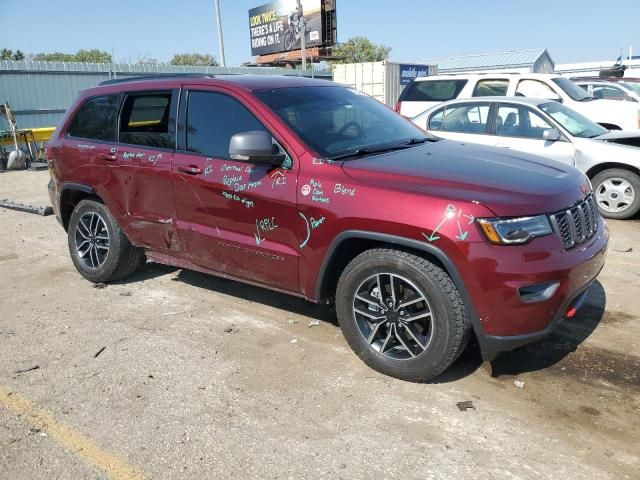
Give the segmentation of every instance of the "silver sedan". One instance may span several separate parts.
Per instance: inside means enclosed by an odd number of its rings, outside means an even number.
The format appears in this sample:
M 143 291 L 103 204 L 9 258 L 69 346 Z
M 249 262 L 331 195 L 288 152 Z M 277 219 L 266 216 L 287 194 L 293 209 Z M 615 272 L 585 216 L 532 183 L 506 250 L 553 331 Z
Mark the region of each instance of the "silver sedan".
M 466 143 L 482 144 L 517 151 L 535 154 L 573 165 L 586 173 L 591 180 L 599 209 L 604 217 L 618 219 L 626 219 L 635 215 L 640 209 L 640 135 L 636 133 L 607 130 L 582 115 L 558 102 L 527 97 L 479 97 L 442 103 L 413 118 L 413 122 L 425 130 L 439 137 Z

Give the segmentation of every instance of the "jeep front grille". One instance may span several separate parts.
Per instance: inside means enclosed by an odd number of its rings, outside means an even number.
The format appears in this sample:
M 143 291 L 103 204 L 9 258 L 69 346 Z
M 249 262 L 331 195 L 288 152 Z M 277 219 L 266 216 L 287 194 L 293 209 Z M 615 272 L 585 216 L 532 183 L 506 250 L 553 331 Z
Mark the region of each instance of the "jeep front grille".
M 551 222 L 555 231 L 561 237 L 564 247 L 568 250 L 585 242 L 594 236 L 597 230 L 599 214 L 592 194 L 587 197 L 587 198 L 566 210 L 555 213 L 550 216 Z

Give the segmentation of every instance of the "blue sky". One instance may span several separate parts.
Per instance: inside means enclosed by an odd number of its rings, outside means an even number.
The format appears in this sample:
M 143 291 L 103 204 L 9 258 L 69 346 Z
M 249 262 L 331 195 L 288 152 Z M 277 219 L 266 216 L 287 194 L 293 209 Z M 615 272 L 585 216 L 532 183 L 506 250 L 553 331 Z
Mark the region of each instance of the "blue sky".
M 338 17 L 338 39 L 345 42 L 350 36 L 363 35 L 392 47 L 391 60 L 413 61 L 425 58 L 520 49 L 548 48 L 556 63 L 616 59 L 622 47 L 634 46 L 634 54 L 640 55 L 640 1 L 593 2 L 568 0 L 526 2 L 515 0 L 462 1 L 396 0 L 336 0 Z M 60 51 L 73 52 L 81 48 L 97 48 L 114 52 L 117 61 L 136 61 L 145 57 L 167 62 L 174 53 L 191 52 L 218 54 L 214 0 L 0 0 L 0 48 L 20 49 L 27 53 Z M 224 27 L 227 65 L 235 65 L 251 60 L 247 10 L 264 2 L 260 0 L 220 0 Z

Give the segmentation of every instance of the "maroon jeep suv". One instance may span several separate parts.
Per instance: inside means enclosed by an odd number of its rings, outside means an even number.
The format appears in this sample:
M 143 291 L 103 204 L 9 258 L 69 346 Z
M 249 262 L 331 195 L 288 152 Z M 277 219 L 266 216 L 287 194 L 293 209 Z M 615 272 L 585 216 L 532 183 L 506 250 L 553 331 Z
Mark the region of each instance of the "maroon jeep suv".
M 460 354 L 472 334 L 476 336 L 485 359 L 548 335 L 563 318 L 572 317 L 604 263 L 609 233 L 594 203 L 589 180 L 579 170 L 546 159 L 444 140 L 430 136 L 382 104 L 356 90 L 325 81 L 292 77 L 183 75 L 112 80 L 82 92 L 66 114 L 49 145 L 47 154 L 51 172 L 50 195 L 57 217 L 66 230 L 71 258 L 80 274 L 92 282 L 110 282 L 128 277 L 145 259 L 257 285 L 317 302 L 335 302 L 339 324 L 351 348 L 370 366 L 392 376 L 416 381 L 430 378 L 444 371 Z

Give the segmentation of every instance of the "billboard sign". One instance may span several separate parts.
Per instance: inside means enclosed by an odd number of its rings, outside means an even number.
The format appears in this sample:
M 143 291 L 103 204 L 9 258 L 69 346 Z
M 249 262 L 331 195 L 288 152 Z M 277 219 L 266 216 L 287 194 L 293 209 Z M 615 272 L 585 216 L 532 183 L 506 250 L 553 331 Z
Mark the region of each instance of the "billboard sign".
M 249 19 L 251 46 L 251 54 L 255 56 L 289 51 L 301 48 L 302 35 L 305 34 L 306 46 L 311 47 L 319 46 L 323 44 L 322 0 L 278 0 L 249 10 Z
M 405 64 L 400 64 L 400 85 L 407 85 L 417 77 L 429 76 L 429 65 Z

